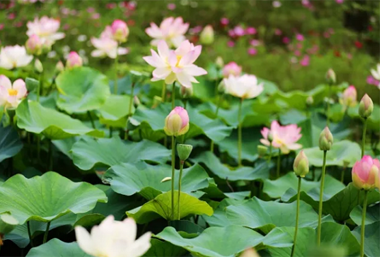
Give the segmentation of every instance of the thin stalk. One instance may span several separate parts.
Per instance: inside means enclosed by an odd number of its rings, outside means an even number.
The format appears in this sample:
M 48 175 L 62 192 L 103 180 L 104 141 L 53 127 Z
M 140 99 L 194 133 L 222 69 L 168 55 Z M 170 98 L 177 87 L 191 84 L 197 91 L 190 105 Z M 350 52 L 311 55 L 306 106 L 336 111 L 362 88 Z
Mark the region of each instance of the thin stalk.
M 165 102 L 166 98 L 166 86 L 167 88 L 165 81 L 163 81 L 162 92 L 162 97 L 161 95 L 162 102 Z
M 40 162 L 40 147 L 41 141 L 40 143 L 41 139 L 40 135 L 37 135 L 37 161 Z
M 241 99 L 239 103 L 238 120 L 238 166 L 241 166 L 241 161 L 242 143 L 242 131 L 241 116 L 241 112 L 243 99 Z
M 318 246 L 320 246 L 321 234 L 321 220 L 322 216 L 323 200 L 323 193 L 325 176 L 326 168 L 326 159 L 327 151 L 323 151 L 323 161 L 322 172 L 320 190 L 319 205 L 319 209 L 318 214 L 319 212 L 318 219 L 318 225 L 317 238 L 317 242 Z
M 175 105 L 175 82 L 173 82 L 172 87 L 172 109 L 174 109 Z
M 30 221 L 27 221 L 27 227 L 28 235 L 31 247 L 33 247 L 34 246 L 31 233 L 30 225 Z
M 221 103 L 223 99 L 223 95 L 219 95 L 219 98 L 217 106 L 215 113 L 215 117 L 217 118 Z M 211 140 L 210 151 L 213 152 L 214 152 L 214 142 L 215 141 Z
M 132 116 L 132 110 L 134 95 L 134 83 L 132 83 L 131 88 L 130 100 L 129 105 L 128 117 Z
M 95 124 L 90 111 L 87 111 L 87 114 L 91 122 L 93 129 L 95 129 Z
M 173 135 L 172 138 L 172 170 L 171 185 L 172 189 L 171 187 L 171 217 L 173 221 L 174 219 L 174 193 L 175 175 L 175 141 L 176 139 Z
M 343 183 L 344 183 L 344 179 L 345 171 L 346 168 L 344 166 L 341 172 L 341 177 L 340 181 Z
M 281 159 L 281 151 L 279 148 L 279 151 L 277 159 L 277 167 L 276 174 L 276 178 L 279 178 L 280 177 L 280 173 Z
M 299 217 L 300 199 L 300 195 L 301 181 L 301 177 L 298 176 L 298 186 L 297 201 L 296 218 L 295 230 L 294 237 L 294 241 L 291 252 L 291 257 L 295 256 L 294 255 L 296 245 L 298 229 Z
M 366 133 L 367 125 L 367 120 L 365 117 L 364 122 L 364 126 L 363 130 L 362 143 L 361 156 L 363 159 L 364 154 L 365 144 Z
M 118 52 L 116 49 L 115 65 L 115 74 L 114 89 L 114 94 L 117 94 L 118 92 Z M 118 50 L 118 45 L 117 48 Z
M 109 128 L 109 138 L 112 138 L 113 134 L 113 129 L 111 125 Z
M 48 154 L 49 158 L 48 167 L 48 171 L 52 171 L 53 165 L 53 144 L 50 140 L 49 143 Z
M 48 233 L 50 228 L 50 222 L 48 222 L 46 228 L 43 239 L 43 243 L 46 243 L 48 237 Z
M 361 244 L 360 253 L 360 257 L 364 257 L 364 248 L 365 230 L 365 223 L 366 215 L 368 192 L 369 191 L 365 190 L 364 197 L 363 207 L 362 214 L 361 231 Z
M 272 142 L 270 142 L 269 150 L 269 154 L 268 163 L 272 162 L 271 161 L 272 155 Z
M 39 81 L 37 88 L 37 102 L 39 102 L 40 94 L 43 81 L 43 74 L 41 71 Z
M 330 107 L 331 91 L 331 84 L 329 84 L 328 96 L 327 107 L 326 115 L 327 117 L 327 126 L 329 126 L 329 121 L 330 123 L 329 118 Z
M 180 216 L 180 202 L 181 186 L 181 181 L 183 170 L 184 161 L 181 160 L 180 163 L 180 172 L 179 176 L 178 189 L 178 219 L 179 221 L 181 217 Z

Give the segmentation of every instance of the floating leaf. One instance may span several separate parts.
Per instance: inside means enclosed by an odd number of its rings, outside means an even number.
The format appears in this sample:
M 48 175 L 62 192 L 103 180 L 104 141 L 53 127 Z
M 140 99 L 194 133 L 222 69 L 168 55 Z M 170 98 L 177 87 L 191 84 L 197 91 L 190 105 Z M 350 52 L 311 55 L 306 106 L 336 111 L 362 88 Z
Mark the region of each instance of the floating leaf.
M 5 127 L 5 129 L 1 123 L 0 128 L 0 162 L 1 162 L 6 159 L 14 156 L 22 149 L 23 145 L 20 139 L 16 130 L 11 126 Z
M 353 235 L 348 227 L 344 225 L 338 224 L 334 222 L 323 222 L 321 230 L 321 244 L 332 245 L 337 248 L 338 247 L 343 247 L 346 251 L 346 256 L 358 256 L 360 249 L 359 243 Z
M 365 226 L 364 241 L 365 239 L 364 248 L 364 252 L 367 257 L 376 257 L 380 256 L 380 244 L 379 246 L 380 238 L 380 222 L 378 221 L 377 221 L 373 223 Z M 358 242 L 360 242 L 361 238 L 361 226 L 357 226 L 352 232 L 353 236 L 354 235 Z
M 87 254 L 82 251 L 77 243 L 78 242 L 67 243 L 63 242 L 58 239 L 54 238 L 48 242 L 37 247 L 32 248 L 25 257 L 53 257 L 51 256 L 58 257 L 66 257 L 70 256 L 74 257 L 90 257 L 92 256 Z
M 184 249 L 180 247 L 174 245 L 168 242 L 159 240 L 160 239 L 152 238 L 150 242 L 151 242 L 151 246 L 149 250 L 142 256 L 145 257 L 179 257 L 184 255 L 187 251 Z
M 100 123 L 108 125 L 115 127 L 119 127 L 124 128 L 126 125 L 127 120 L 126 117 L 129 113 L 130 100 L 130 96 L 126 95 L 110 95 L 105 102 L 98 111 L 100 115 Z M 135 109 L 132 104 L 132 114 Z
M 365 223 L 365 225 L 369 225 L 374 223 L 376 222 L 380 222 L 380 205 L 379 203 L 371 206 L 369 206 L 367 207 Z M 355 224 L 360 225 L 361 225 L 362 219 L 362 208 L 361 206 L 356 206 L 352 211 L 351 210 L 350 217 L 354 222 Z

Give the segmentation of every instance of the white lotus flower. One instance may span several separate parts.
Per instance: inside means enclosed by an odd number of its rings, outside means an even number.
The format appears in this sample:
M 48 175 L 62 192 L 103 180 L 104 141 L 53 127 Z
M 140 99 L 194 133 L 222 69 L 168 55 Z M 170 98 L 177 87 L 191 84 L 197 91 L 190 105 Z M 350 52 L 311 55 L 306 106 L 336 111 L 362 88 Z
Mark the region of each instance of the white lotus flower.
M 374 70 L 376 69 L 371 69 L 371 73 L 374 78 L 379 81 L 380 79 L 380 63 L 378 63 L 376 68 L 378 69 Z
M 96 49 L 96 50 L 92 51 L 91 56 L 96 57 L 103 57 L 107 56 L 113 59 L 115 59 L 117 55 L 124 55 L 128 53 L 128 51 L 126 48 L 118 47 L 118 43 L 114 40 L 103 35 L 99 38 L 91 38 L 91 42 Z
M 28 29 L 27 34 L 30 38 L 32 35 L 36 35 L 42 39 L 46 40 L 47 43 L 51 45 L 52 44 L 56 41 L 61 39 L 65 37 L 65 34 L 61 32 L 57 32 L 60 26 L 60 21 L 46 16 L 43 16 L 41 19 L 35 18 L 34 21 L 29 21 L 27 24 Z
M 111 215 L 101 222 L 100 226 L 94 226 L 89 234 L 86 229 L 80 226 L 75 227 L 76 238 L 79 246 L 86 253 L 96 257 L 141 257 L 151 246 L 150 242 L 151 234 L 149 231 L 136 240 L 137 226 L 135 222 L 132 218 L 128 218 L 123 221 L 115 221 L 113 216 Z
M 27 91 L 25 83 L 22 79 L 18 79 L 12 84 L 8 77 L 4 75 L 0 75 L 0 106 L 3 107 L 8 108 L 15 109 L 21 101 L 27 95 Z
M 16 46 L 8 46 L 1 48 L 0 55 L 0 67 L 7 69 L 11 69 L 28 65 L 32 60 L 33 56 L 28 55 L 24 46 L 14 45 Z
M 247 74 L 237 77 L 231 75 L 223 80 L 226 88 L 226 92 L 236 97 L 242 98 L 243 99 L 247 99 L 257 97 L 263 90 L 263 83 L 259 84 L 258 83 L 256 76 L 252 75 L 248 75 Z
M 172 18 L 174 17 L 170 17 L 164 19 L 161 23 L 159 28 L 155 23 L 151 23 L 151 27 L 148 28 L 144 31 L 151 37 L 155 39 L 151 41 L 151 45 L 157 46 L 160 40 L 164 40 L 170 45 L 177 47 L 185 40 L 185 34 L 189 27 L 189 23 L 184 23 L 182 17 Z

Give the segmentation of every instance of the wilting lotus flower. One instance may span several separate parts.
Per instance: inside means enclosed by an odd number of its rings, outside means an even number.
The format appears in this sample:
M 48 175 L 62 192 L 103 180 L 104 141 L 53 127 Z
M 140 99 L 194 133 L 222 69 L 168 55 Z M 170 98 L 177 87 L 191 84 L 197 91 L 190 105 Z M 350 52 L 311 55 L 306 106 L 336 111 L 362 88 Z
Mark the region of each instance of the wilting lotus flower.
M 27 89 L 26 88 L 25 83 L 22 79 L 18 79 L 12 84 L 8 77 L 4 76 L 5 75 L 0 75 L 0 106 L 4 106 L 6 108 L 10 108 L 12 109 L 17 108 L 18 105 L 24 97 L 26 97 L 27 93 Z
M 115 40 L 119 42 L 124 42 L 126 41 L 129 34 L 129 30 L 127 25 L 124 21 L 120 20 L 114 20 L 111 26 L 111 30 L 114 41 Z
M 242 71 L 242 67 L 238 65 L 234 62 L 229 62 L 231 63 L 226 64 L 223 68 L 222 74 L 223 72 L 223 77 L 227 78 L 231 75 L 236 76 L 234 77 L 240 76 L 240 75 Z
M 193 64 L 200 54 L 202 47 L 200 46 L 195 46 L 187 40 L 182 42 L 180 46 L 175 50 L 170 50 L 168 46 L 165 41 L 161 40 L 158 44 L 158 54 L 153 50 L 151 50 L 152 56 L 142 57 L 147 63 L 156 68 L 153 72 L 153 77 L 152 81 L 164 80 L 168 84 L 178 81 L 182 86 L 187 87 L 192 87 L 192 83 L 198 83 L 194 76 L 198 76 L 208 74 L 205 70 Z
M 302 145 L 295 143 L 300 139 L 302 135 L 300 134 L 301 128 L 297 127 L 297 125 L 293 124 L 285 126 L 279 125 L 277 121 L 272 121 L 270 129 L 266 128 L 266 127 L 261 130 L 261 134 L 265 138 L 260 140 L 261 143 L 268 146 L 271 144 L 268 139 L 268 135 L 270 132 L 273 138 L 272 143 L 273 147 L 281 149 L 282 153 L 286 154 L 290 152 L 290 150 L 296 150 L 302 147 Z
M 91 56 L 96 57 L 103 57 L 107 56 L 113 59 L 115 59 L 117 55 L 124 55 L 128 53 L 128 51 L 126 48 L 118 47 L 118 43 L 114 40 L 105 36 L 101 36 L 100 38 L 91 38 L 91 42 L 96 49 L 97 47 L 97 49 L 91 52 Z
M 57 32 L 60 26 L 60 21 L 55 19 L 49 18 L 47 16 L 43 16 L 41 19 L 35 18 L 34 21 L 29 21 L 27 24 L 28 29 L 27 34 L 30 38 L 32 35 L 36 35 L 42 39 L 46 40 L 47 43 L 51 45 L 52 44 L 56 41 L 61 39 L 65 37 L 65 33 Z
M 151 23 L 151 27 L 150 27 L 145 30 L 148 35 L 155 39 L 150 43 L 157 46 L 160 40 L 165 40 L 168 45 L 178 47 L 185 39 L 184 35 L 187 31 L 189 27 L 189 23 L 184 23 L 182 17 L 175 18 L 171 17 L 164 19 L 161 23 L 159 28 L 155 23 Z
M 244 99 L 248 99 L 256 97 L 263 91 L 263 84 L 258 84 L 257 78 L 253 75 L 248 75 L 246 74 L 239 77 L 234 77 L 236 76 L 231 75 L 223 80 L 224 83 L 226 88 L 226 92 L 236 97 L 238 97 Z
M 111 257 L 141 257 L 151 246 L 150 242 L 151 234 L 149 231 L 136 240 L 137 227 L 135 222 L 132 218 L 128 218 L 123 221 L 115 221 L 113 216 L 111 215 L 101 222 L 100 226 L 94 226 L 91 231 L 91 235 L 85 228 L 76 225 L 75 230 L 76 238 L 79 246 L 85 253 L 97 257 L 102 257 L 106 256 Z
M 19 67 L 22 67 L 27 65 L 32 61 L 33 57 L 27 54 L 26 51 L 25 47 L 17 45 L 13 46 L 7 46 L 3 48 L 1 48 L 0 55 L 0 67 L 7 69 L 11 69 Z
M 354 186 L 358 188 L 359 189 L 363 189 L 368 190 L 376 187 L 378 184 L 377 180 L 379 179 L 380 165 L 380 163 L 378 159 L 372 159 L 372 157 L 367 155 L 365 155 L 361 160 L 356 162 L 352 169 L 352 178 Z
M 354 107 L 356 104 L 357 92 L 354 86 L 352 85 L 351 85 L 344 91 L 341 99 L 340 100 L 341 104 L 347 107 Z
M 189 129 L 189 117 L 187 112 L 183 107 L 179 107 L 177 106 L 172 110 L 166 118 L 165 121 L 165 125 L 164 129 L 165 133 L 169 136 L 177 136 L 175 137 L 185 134 Z
M 67 68 L 79 67 L 83 65 L 82 59 L 75 51 L 71 51 L 68 56 L 67 58 L 66 65 Z

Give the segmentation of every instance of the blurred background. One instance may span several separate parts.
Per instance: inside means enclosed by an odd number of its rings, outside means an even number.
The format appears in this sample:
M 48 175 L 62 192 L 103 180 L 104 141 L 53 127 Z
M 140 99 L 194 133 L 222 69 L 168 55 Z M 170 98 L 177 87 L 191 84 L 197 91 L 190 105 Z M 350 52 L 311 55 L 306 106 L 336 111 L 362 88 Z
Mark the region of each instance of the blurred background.
M 380 1 L 374 0 L 359 1 L 351 0 L 294 0 L 290 1 L 248 0 L 241 1 L 219 0 L 196 1 L 192 0 L 170 1 L 109 1 L 95 0 L 91 1 L 67 0 L 52 1 L 30 0 L 6 1 L 0 0 L 0 46 L 24 44 L 27 39 L 26 22 L 36 17 L 49 16 L 61 20 L 61 31 L 65 32 L 66 37 L 56 43 L 44 62 L 51 64 L 44 68 L 53 72 L 56 63 L 60 60 L 64 60 L 69 51 L 77 51 L 84 59 L 86 64 L 112 76 L 112 66 L 114 61 L 108 58 L 101 59 L 91 57 L 90 53 L 94 49 L 90 42 L 90 37 L 98 37 L 105 26 L 111 24 L 114 19 L 121 19 L 127 22 L 130 29 L 129 39 L 123 46 L 129 48 L 129 54 L 120 57 L 120 72 L 125 73 L 132 69 L 142 70 L 150 69 L 141 57 L 149 55 L 150 39 L 145 30 L 152 21 L 158 24 L 166 17 L 183 17 L 184 21 L 191 24 L 187 36 L 192 42 L 199 44 L 199 35 L 206 24 L 213 27 L 215 34 L 212 44 L 204 45 L 203 51 L 196 64 L 206 67 L 220 57 L 226 62 L 234 61 L 243 67 L 244 72 L 254 74 L 261 78 L 275 82 L 282 90 L 287 91 L 296 89 L 309 90 L 326 81 L 324 77 L 328 68 L 334 68 L 339 83 L 344 81 L 357 86 L 359 98 L 364 92 L 369 93 L 375 102 L 379 102 L 379 89 L 375 86 L 379 83 L 370 76 L 370 69 L 375 67 L 379 61 L 380 45 L 379 25 L 380 13 Z

